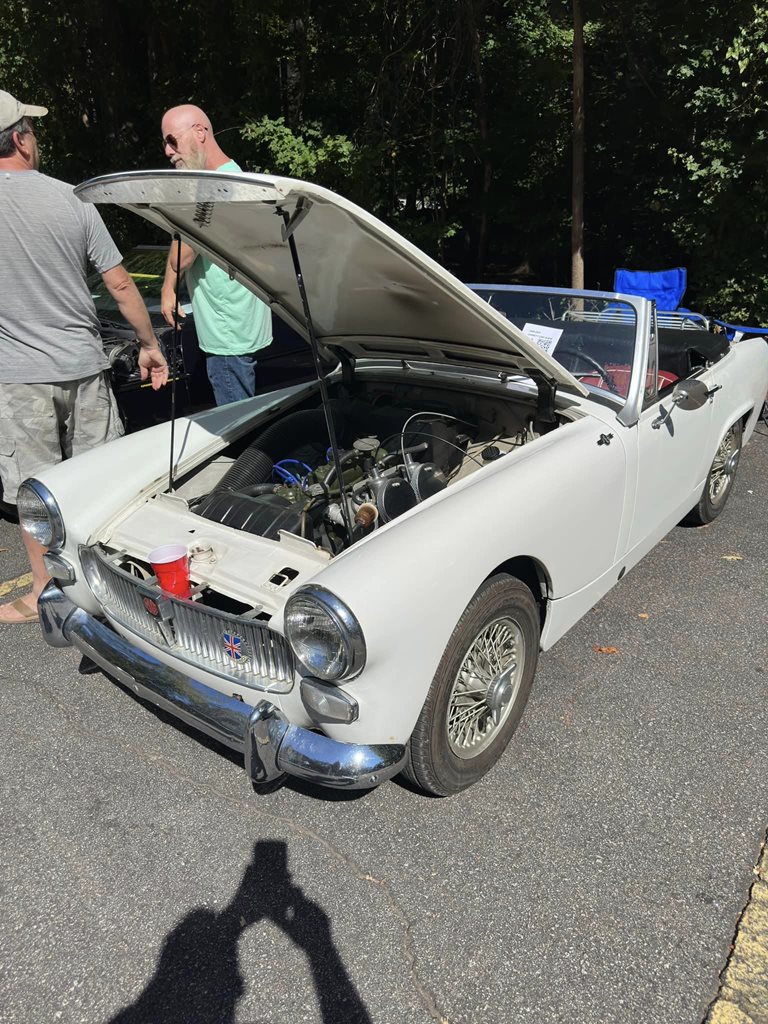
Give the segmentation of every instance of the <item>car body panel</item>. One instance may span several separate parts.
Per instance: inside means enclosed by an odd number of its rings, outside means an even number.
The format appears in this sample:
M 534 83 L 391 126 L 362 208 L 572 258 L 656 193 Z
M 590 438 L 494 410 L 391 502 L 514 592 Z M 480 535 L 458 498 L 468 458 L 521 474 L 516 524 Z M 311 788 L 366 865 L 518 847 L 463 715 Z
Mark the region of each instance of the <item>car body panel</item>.
M 354 609 L 366 637 L 368 652 L 365 673 L 344 686 L 362 704 L 358 723 L 326 728 L 335 738 L 375 735 L 371 742 L 403 742 L 411 732 L 425 697 L 424 683 L 431 680 L 456 622 L 479 585 L 512 558 L 526 557 L 546 568 L 552 598 L 566 595 L 615 564 L 624 489 L 625 454 L 621 445 L 597 446 L 602 427 L 586 417 L 525 446 L 520 452 L 438 494 L 334 560 L 314 578 Z M 606 498 L 597 508 L 586 494 L 580 495 L 579 481 L 585 472 L 599 474 L 606 483 Z M 568 515 L 583 524 L 582 543 L 575 547 L 572 530 L 562 528 L 562 504 L 557 495 L 564 486 L 574 496 Z M 537 491 L 535 515 L 525 496 Z M 479 523 L 476 509 L 483 509 Z

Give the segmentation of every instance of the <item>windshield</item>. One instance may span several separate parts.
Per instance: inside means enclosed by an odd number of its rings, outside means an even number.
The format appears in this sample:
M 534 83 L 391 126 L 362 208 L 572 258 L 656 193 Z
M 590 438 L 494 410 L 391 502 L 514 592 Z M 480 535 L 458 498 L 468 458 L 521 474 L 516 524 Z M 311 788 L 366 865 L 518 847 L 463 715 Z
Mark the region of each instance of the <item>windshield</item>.
M 635 309 L 629 304 L 618 300 L 542 291 L 530 291 L 510 286 L 471 285 L 475 292 L 512 322 L 534 342 L 586 386 L 610 393 L 624 401 L 628 393 L 635 347 L 637 321 Z
M 136 285 L 150 314 L 160 314 L 160 296 L 165 270 L 168 249 L 164 247 L 142 247 L 131 250 L 123 260 L 123 264 Z M 94 273 L 88 277 L 89 288 L 98 314 L 103 318 L 120 317 L 118 307 L 104 284 L 100 274 Z M 180 293 L 180 301 L 182 305 L 189 303 L 189 297 L 182 277 Z

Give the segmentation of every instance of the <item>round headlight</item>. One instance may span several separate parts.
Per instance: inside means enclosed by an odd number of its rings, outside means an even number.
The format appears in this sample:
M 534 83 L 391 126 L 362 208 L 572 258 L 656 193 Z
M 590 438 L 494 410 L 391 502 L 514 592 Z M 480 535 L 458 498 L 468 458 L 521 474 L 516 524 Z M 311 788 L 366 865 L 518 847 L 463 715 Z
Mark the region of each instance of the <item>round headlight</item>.
M 318 586 L 310 585 L 296 592 L 287 603 L 284 622 L 286 636 L 295 655 L 312 675 L 328 681 L 335 681 L 356 676 L 364 668 L 366 653 L 364 638 L 358 622 L 347 606 L 332 594 Z
M 19 488 L 17 496 L 17 508 L 20 526 L 43 546 L 51 550 L 57 550 L 64 546 L 66 536 L 63 520 L 58 505 L 48 488 L 33 477 L 24 481 Z

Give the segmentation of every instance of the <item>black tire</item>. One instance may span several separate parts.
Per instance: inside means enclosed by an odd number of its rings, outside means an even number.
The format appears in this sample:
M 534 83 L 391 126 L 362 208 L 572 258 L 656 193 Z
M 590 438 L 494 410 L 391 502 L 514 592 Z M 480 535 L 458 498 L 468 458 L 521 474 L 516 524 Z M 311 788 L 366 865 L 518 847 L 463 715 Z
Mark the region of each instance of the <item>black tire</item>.
M 460 792 L 480 779 L 498 760 L 512 738 L 528 699 L 538 660 L 540 625 L 539 608 L 527 586 L 510 576 L 499 574 L 486 581 L 478 590 L 463 613 L 449 640 L 408 745 L 409 761 L 402 774 L 427 794 L 446 796 Z M 485 666 L 473 659 L 488 656 Z M 449 727 L 449 709 L 453 719 Z
M 699 526 L 708 524 L 718 517 L 723 510 L 730 494 L 738 465 L 741 449 L 743 429 L 742 420 L 737 420 L 726 432 L 713 460 L 701 495 L 697 504 L 688 514 L 683 521 L 687 525 Z

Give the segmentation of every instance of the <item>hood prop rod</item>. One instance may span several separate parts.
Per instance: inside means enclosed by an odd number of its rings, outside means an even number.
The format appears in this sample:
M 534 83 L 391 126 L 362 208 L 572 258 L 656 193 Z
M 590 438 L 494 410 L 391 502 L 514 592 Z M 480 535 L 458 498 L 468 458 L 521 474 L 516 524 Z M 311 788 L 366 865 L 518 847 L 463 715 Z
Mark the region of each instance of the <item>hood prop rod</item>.
M 174 467 L 175 424 L 176 414 L 176 377 L 178 342 L 180 330 L 179 303 L 181 268 L 181 236 L 175 232 L 173 239 L 177 246 L 177 260 L 175 290 L 174 322 L 172 332 L 170 377 L 171 391 L 170 455 L 169 464 L 169 480 L 168 487 L 169 493 L 173 493 L 174 487 L 173 471 Z
M 327 427 L 336 477 L 339 483 L 341 508 L 349 544 L 353 539 L 353 530 L 344 488 L 344 480 L 340 457 L 329 399 L 325 374 L 322 364 L 300 263 L 297 247 L 294 238 L 294 230 L 309 211 L 309 204 L 305 207 L 303 198 L 300 198 L 292 218 L 284 208 L 275 211 L 282 216 L 284 222 L 282 230 L 283 241 L 288 240 L 295 276 L 303 307 L 303 311 L 321 394 L 321 399 Z

